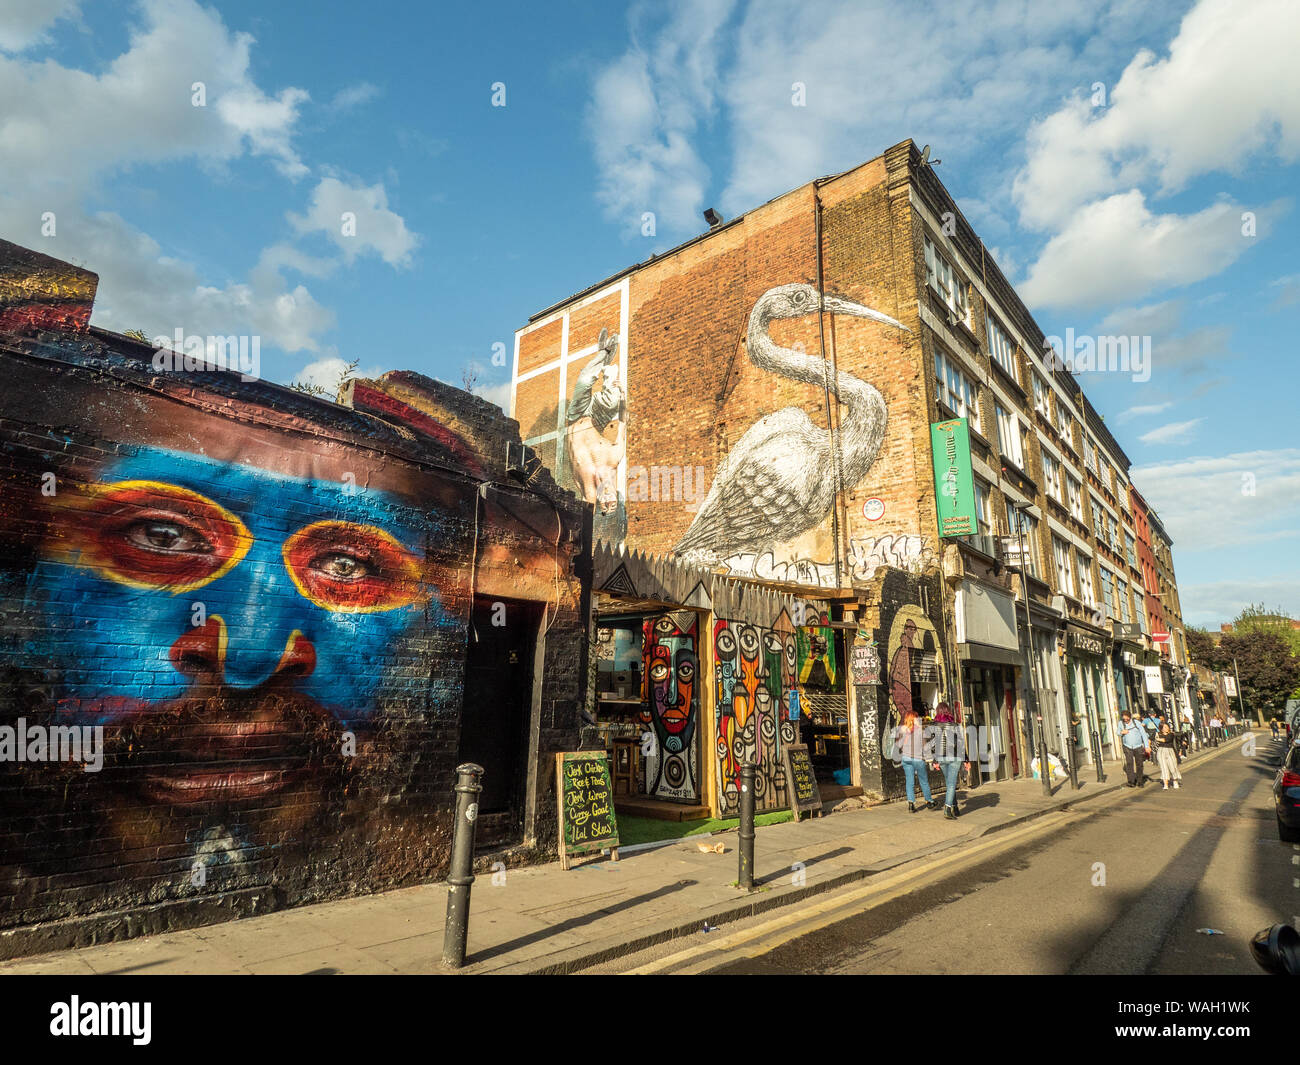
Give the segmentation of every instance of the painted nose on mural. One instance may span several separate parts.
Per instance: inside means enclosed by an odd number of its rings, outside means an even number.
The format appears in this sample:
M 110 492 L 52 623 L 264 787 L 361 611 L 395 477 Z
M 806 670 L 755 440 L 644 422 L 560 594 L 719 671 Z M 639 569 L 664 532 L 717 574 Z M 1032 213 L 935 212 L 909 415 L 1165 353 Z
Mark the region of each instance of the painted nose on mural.
M 292 630 L 277 649 L 274 644 L 232 651 L 224 618 L 212 614 L 203 625 L 190 630 L 176 640 L 170 650 L 170 660 L 178 671 L 199 681 L 213 684 L 222 683 L 241 690 L 254 688 L 275 676 L 309 676 L 316 667 L 315 647 L 297 630 Z

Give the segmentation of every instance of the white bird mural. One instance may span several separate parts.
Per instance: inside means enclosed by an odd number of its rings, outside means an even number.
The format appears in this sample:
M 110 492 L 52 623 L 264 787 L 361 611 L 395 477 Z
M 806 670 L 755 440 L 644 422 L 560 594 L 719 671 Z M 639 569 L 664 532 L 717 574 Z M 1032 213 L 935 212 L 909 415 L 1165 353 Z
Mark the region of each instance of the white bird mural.
M 798 407 L 788 407 L 765 416 L 748 429 L 722 463 L 689 529 L 675 547 L 676 554 L 711 564 L 741 552 L 762 553 L 817 526 L 830 513 L 837 487 L 829 433 Z M 902 323 L 882 313 L 833 295 L 822 296 L 811 284 L 795 283 L 771 288 L 758 299 L 749 316 L 746 351 L 757 367 L 801 382 L 830 388 L 842 405 L 840 427 L 843 490 L 855 488 L 873 464 L 884 439 L 887 416 L 883 397 L 875 387 L 843 371 L 832 374 L 827 359 L 778 346 L 768 335 L 773 320 L 797 318 L 823 311 L 870 319 L 911 332 Z

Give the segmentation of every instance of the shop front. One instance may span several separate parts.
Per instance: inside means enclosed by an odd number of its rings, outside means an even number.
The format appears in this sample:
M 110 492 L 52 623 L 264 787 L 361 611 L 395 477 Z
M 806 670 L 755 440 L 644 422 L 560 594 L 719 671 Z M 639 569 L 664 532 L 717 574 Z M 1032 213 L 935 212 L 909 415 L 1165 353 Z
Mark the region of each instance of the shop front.
M 1117 731 L 1115 710 L 1105 682 L 1108 669 L 1108 639 L 1097 632 L 1071 622 L 1066 628 L 1065 670 L 1070 692 L 1072 727 L 1079 761 L 1095 765 L 1113 755 L 1114 738 Z
M 955 591 L 954 612 L 965 724 L 974 727 L 980 750 L 978 778 L 971 781 L 1011 779 L 1028 772 L 1016 725 L 1016 670 L 1024 668 L 1024 656 L 1017 637 L 1016 606 L 1011 593 L 999 587 L 966 578 Z
M 787 807 L 783 757 L 789 744 L 807 742 L 819 777 L 846 781 L 852 773 L 853 746 L 849 741 L 845 641 L 842 629 L 832 628 L 829 604 L 801 599 L 756 583 L 720 576 L 668 557 L 657 557 L 598 544 L 595 552 L 592 696 L 582 742 L 585 749 L 605 748 L 611 759 L 616 811 L 668 821 L 737 816 L 741 765 L 756 764 L 755 797 L 759 811 Z

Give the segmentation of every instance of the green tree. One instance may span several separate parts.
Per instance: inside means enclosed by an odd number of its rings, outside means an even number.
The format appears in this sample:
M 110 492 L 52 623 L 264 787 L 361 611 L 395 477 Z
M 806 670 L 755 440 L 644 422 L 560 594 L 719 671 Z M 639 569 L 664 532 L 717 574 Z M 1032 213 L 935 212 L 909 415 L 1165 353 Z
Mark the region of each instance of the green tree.
M 1300 686 L 1300 659 L 1292 649 L 1291 642 L 1280 632 L 1271 630 L 1236 632 L 1234 624 L 1234 632 L 1223 637 L 1219 643 L 1212 668 L 1228 674 L 1233 672 L 1234 659 L 1247 712 L 1260 711 L 1267 718 L 1284 710 L 1286 701 Z
M 1213 669 L 1215 660 L 1216 648 L 1213 638 L 1208 630 L 1189 626 L 1185 631 L 1185 642 L 1188 658 L 1192 663 Z

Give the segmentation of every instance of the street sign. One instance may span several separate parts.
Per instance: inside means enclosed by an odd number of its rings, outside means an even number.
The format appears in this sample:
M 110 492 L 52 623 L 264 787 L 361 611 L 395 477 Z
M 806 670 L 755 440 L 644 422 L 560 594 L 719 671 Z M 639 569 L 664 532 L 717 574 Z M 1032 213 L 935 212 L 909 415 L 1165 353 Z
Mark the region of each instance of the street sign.
M 950 537 L 974 535 L 978 533 L 978 520 L 972 466 L 968 425 L 964 417 L 931 424 L 932 455 L 935 475 L 936 501 L 939 530 L 941 537 Z
M 1167 632 L 1151 632 L 1151 638 L 1154 643 L 1162 643 L 1170 641 L 1170 634 Z

